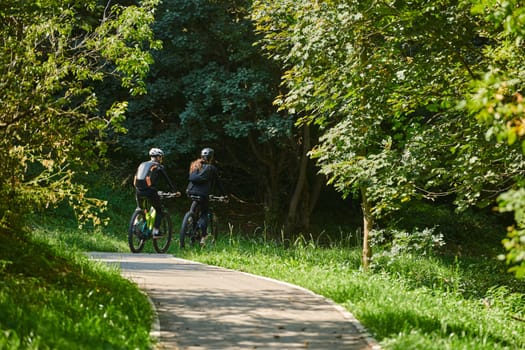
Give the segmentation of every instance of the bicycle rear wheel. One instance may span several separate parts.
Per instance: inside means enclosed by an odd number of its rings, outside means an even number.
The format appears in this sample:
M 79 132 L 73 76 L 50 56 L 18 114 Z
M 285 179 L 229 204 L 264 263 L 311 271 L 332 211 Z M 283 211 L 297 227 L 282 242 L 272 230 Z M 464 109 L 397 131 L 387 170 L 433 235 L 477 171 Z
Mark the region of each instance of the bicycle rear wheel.
M 180 236 L 180 248 L 185 248 L 185 243 L 189 241 L 191 245 L 195 242 L 195 235 L 197 227 L 196 221 L 191 211 L 188 211 L 184 216 L 181 227 Z
M 130 250 L 134 253 L 138 253 L 142 251 L 146 240 L 146 236 L 143 230 L 147 230 L 147 225 L 145 215 L 141 209 L 137 209 L 133 214 L 130 221 L 128 232 L 128 242 Z
M 160 226 L 159 231 L 161 235 L 158 237 L 153 239 L 153 244 L 154 248 L 157 253 L 166 253 L 169 248 L 172 238 L 172 226 L 171 219 L 168 213 L 164 212 L 162 216 L 161 222 Z

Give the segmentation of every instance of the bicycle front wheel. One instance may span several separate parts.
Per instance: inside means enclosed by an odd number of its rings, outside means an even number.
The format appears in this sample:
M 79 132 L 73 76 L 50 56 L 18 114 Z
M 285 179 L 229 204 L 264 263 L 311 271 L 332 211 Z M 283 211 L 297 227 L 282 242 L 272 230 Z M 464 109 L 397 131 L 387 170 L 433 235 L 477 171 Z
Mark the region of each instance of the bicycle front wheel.
M 157 253 L 166 253 L 169 248 L 172 238 L 172 226 L 171 219 L 168 213 L 163 213 L 159 230 L 161 236 L 153 238 L 153 244 L 154 248 Z
M 137 209 L 133 214 L 130 220 L 128 232 L 128 242 L 130 250 L 134 253 L 138 253 L 142 251 L 146 240 L 146 236 L 144 230 L 147 230 L 146 217 L 141 209 Z
M 184 216 L 181 227 L 180 234 L 180 248 L 184 248 L 185 246 L 185 242 L 190 240 L 190 244 L 193 244 L 195 239 L 196 222 L 193 215 L 191 211 L 188 211 Z

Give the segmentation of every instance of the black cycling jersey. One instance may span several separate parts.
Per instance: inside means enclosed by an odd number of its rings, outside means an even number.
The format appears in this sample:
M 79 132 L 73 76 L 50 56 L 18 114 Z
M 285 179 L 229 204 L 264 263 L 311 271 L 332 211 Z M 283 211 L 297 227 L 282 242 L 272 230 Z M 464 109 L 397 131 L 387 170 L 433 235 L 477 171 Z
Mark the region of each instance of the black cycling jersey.
M 171 190 L 175 193 L 175 188 L 166 172 L 165 168 L 161 163 L 151 160 L 152 161 L 147 161 L 140 164 L 137 170 L 134 181 L 134 185 L 138 191 L 142 191 L 150 189 L 153 190 L 157 190 L 158 182 L 160 173 L 164 178 Z
M 214 165 L 210 164 L 203 164 L 202 168 L 193 172 L 189 176 L 189 183 L 187 189 L 188 194 L 203 196 L 207 197 L 216 187 L 223 193 L 224 193 L 223 187 L 218 175 L 218 170 Z

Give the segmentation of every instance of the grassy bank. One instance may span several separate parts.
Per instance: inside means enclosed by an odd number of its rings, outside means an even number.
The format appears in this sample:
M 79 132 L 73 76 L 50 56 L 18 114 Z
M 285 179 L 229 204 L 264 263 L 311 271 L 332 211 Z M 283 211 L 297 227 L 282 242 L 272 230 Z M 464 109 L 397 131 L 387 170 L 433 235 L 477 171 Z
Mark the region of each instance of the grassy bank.
M 229 235 L 214 246 L 206 249 L 197 248 L 176 252 L 181 257 L 270 277 L 299 285 L 332 299 L 345 307 L 371 331 L 385 349 L 488 349 L 525 349 L 525 281 L 517 281 L 503 272 L 504 268 L 500 262 L 487 258 L 462 260 L 406 254 L 397 256 L 384 266 L 376 266 L 374 271 L 366 273 L 359 270 L 360 250 L 351 247 L 335 246 L 328 248 L 317 247 L 314 242 L 299 240 L 289 248 L 283 249 L 281 245 L 261 240 L 247 240 Z
M 401 247 L 399 242 L 376 252 L 372 270 L 366 273 L 360 270 L 360 249 L 356 247 L 356 237 L 332 239 L 328 245 L 317 240 L 300 237 L 294 241 L 271 240 L 255 230 L 250 236 L 237 234 L 231 225 L 228 233 L 224 227 L 215 244 L 208 247 L 180 250 L 175 239 L 169 252 L 175 256 L 270 277 L 299 285 L 332 299 L 349 310 L 366 326 L 385 349 L 525 349 L 525 281 L 518 281 L 505 272 L 506 267 L 496 257 L 492 242 L 486 247 L 479 246 L 486 241 L 477 233 L 475 254 L 457 254 L 457 249 L 437 253 L 429 250 L 418 251 L 408 245 Z M 78 231 L 75 223 L 58 218 L 34 221 L 30 239 L 23 236 L 0 234 L 0 311 L 0 349 L 60 349 L 79 348 L 144 349 L 152 345 L 148 334 L 152 313 L 146 299 L 131 283 L 120 278 L 117 271 L 89 261 L 82 255 L 81 251 L 113 251 L 128 252 L 126 232 L 128 217 L 133 208 L 132 200 L 128 207 L 114 212 L 116 218 L 108 228 Z M 412 237 L 422 237 L 417 245 L 425 247 L 421 232 L 413 232 Z M 151 241 L 147 241 L 145 252 L 152 252 Z M 181 218 L 174 215 L 174 226 L 178 227 Z M 474 251 L 463 245 L 463 252 Z M 401 243 L 407 238 L 399 235 Z
M 147 349 L 151 343 L 149 333 L 153 315 L 147 297 L 143 294 L 130 282 L 121 278 L 119 272 L 102 264 L 97 264 L 90 261 L 68 241 L 73 235 L 56 230 L 54 235 L 49 232 L 33 232 L 29 235 L 2 231 L 0 235 L 0 349 Z M 106 247 L 115 247 L 119 243 L 110 243 Z M 100 235 L 97 237 L 109 241 L 106 237 Z

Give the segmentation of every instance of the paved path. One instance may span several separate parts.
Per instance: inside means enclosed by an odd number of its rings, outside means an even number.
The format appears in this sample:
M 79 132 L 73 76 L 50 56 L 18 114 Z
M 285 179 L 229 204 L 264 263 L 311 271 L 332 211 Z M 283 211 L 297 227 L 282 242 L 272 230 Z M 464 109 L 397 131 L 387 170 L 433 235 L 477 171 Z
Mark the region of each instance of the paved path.
M 301 349 L 351 350 L 380 349 L 376 343 L 353 316 L 341 307 L 326 299 L 302 288 L 270 279 L 175 258 L 170 255 L 148 254 L 127 254 L 90 252 L 89 256 L 94 259 L 120 265 L 123 275 L 134 281 L 149 295 L 157 310 L 160 329 L 156 329 L 159 342 L 157 349 L 185 349 L 192 350 L 215 349 L 265 349 L 270 350 Z

